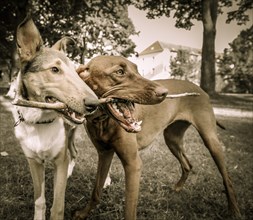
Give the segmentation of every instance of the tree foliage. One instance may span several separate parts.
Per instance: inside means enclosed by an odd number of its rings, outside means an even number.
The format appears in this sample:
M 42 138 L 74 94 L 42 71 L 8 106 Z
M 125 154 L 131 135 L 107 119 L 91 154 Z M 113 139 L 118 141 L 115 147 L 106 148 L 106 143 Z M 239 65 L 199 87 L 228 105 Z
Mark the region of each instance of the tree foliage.
M 197 77 L 199 70 L 200 72 L 200 67 L 199 62 L 195 56 L 191 55 L 190 51 L 182 49 L 181 49 L 177 51 L 177 53 L 176 57 L 172 58 L 170 61 L 171 76 L 174 78 L 181 79 L 186 79 L 191 81 L 195 81 Z
M 238 25 L 246 24 L 249 20 L 249 14 L 246 12 L 251 11 L 251 13 L 252 13 L 251 9 L 253 8 L 253 1 L 251 0 L 240 0 L 238 3 L 238 0 L 236 0 L 238 8 L 239 9 L 228 12 L 227 23 L 229 23 L 234 20 L 236 21 Z M 229 4 L 233 2 L 228 0 Z M 228 2 L 226 1 L 224 0 L 224 2 Z M 252 16 L 252 14 L 250 15 Z
M 253 25 L 248 29 L 243 31 L 230 43 L 230 47 L 224 50 L 224 54 L 221 58 L 219 62 L 219 69 L 218 73 L 224 80 L 227 86 L 224 89 L 224 91 L 233 92 L 242 92 L 253 93 Z
M 141 10 L 145 10 L 147 12 L 146 16 L 150 19 L 154 19 L 158 17 L 164 16 L 171 17 L 175 18 L 175 26 L 179 28 L 183 28 L 189 30 L 194 25 L 193 20 L 202 21 L 203 17 L 202 10 L 203 9 L 202 0 L 160 0 L 156 1 L 150 0 L 129 0 L 134 6 Z M 253 4 L 252 0 L 220 0 L 218 3 L 218 13 L 222 15 L 224 7 L 230 8 L 233 4 L 237 4 L 238 8 L 235 10 L 228 12 L 227 24 L 234 20 L 236 20 L 239 25 L 244 24 L 249 20 L 249 16 L 248 11 L 253 8 Z
M 86 57 L 89 58 L 96 54 L 119 54 L 124 56 L 128 56 L 132 53 L 134 53 L 135 44 L 129 39 L 129 35 L 136 34 L 132 21 L 128 18 L 128 14 L 126 8 L 127 6 L 123 0 L 112 0 L 108 1 L 104 0 L 88 0 L 84 1 L 72 0 L 2 0 L 0 3 L 0 28 L 1 32 L 0 41 L 0 45 L 1 59 L 11 58 L 11 48 L 13 48 L 15 44 L 15 33 L 17 26 L 24 18 L 27 13 L 31 13 L 31 14 L 41 33 L 46 43 L 47 44 L 51 45 L 64 35 L 72 36 L 77 42 L 78 47 L 82 50 L 78 52 L 84 52 Z
M 17 26 L 17 18 L 20 17 L 20 12 L 25 11 L 26 9 L 25 5 L 27 5 L 27 0 L 22 0 L 18 1 L 12 0 L 13 1 L 4 0 L 0 2 L 0 45 L 1 61 L 7 58 L 11 58 L 12 53 L 13 49 L 14 33 Z

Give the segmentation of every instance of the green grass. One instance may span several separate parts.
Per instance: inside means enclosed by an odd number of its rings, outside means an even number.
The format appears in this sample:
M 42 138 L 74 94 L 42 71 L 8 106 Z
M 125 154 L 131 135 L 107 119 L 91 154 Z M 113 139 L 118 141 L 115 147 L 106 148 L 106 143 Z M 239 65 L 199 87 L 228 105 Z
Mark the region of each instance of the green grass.
M 185 151 L 193 166 L 193 169 L 182 191 L 177 193 L 172 188 L 179 178 L 181 171 L 178 162 L 171 154 L 160 137 L 150 146 L 140 153 L 143 160 L 143 168 L 137 216 L 139 220 L 154 220 L 205 219 L 229 219 L 227 212 L 227 205 L 221 178 L 207 150 L 194 129 L 192 128 L 187 131 L 185 138 Z M 9 155 L 5 157 L 0 156 L 0 219 L 13 220 L 25 220 L 32 219 L 33 213 L 33 188 L 28 165 L 19 144 L 13 133 L 13 120 L 10 112 L 0 104 L 0 152 L 6 151 Z M 233 180 L 242 214 L 242 219 L 252 219 L 253 213 L 253 148 L 252 121 L 241 118 L 226 118 L 218 118 L 226 126 L 227 130 L 219 130 L 219 135 L 224 143 L 228 170 Z M 65 203 L 65 219 L 70 220 L 72 211 L 85 205 L 90 197 L 95 178 L 97 162 L 97 155 L 83 128 L 79 127 L 76 143 L 79 152 L 76 166 L 72 175 L 68 181 Z M 124 211 L 124 172 L 119 160 L 115 155 L 111 172 L 112 184 L 104 190 L 101 202 L 88 218 L 91 220 L 112 220 L 123 219 Z M 52 195 L 53 169 L 51 164 L 47 164 L 46 179 L 47 217 L 52 203 Z

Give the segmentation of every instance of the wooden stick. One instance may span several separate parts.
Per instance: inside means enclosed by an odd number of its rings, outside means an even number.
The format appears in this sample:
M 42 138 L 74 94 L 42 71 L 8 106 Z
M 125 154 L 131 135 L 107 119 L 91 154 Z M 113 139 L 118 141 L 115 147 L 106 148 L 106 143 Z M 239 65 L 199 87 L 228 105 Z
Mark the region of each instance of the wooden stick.
M 176 98 L 188 96 L 198 96 L 201 94 L 199 93 L 192 92 L 192 93 L 185 92 L 187 93 L 173 94 L 169 94 L 165 97 L 168 98 Z
M 15 98 L 12 102 L 13 105 L 17 105 L 20 106 L 36 108 L 47 109 L 52 109 L 54 110 L 67 108 L 67 105 L 63 103 L 59 102 L 53 103 L 40 102 L 34 101 L 30 101 L 18 98 Z
M 12 102 L 13 105 L 23 106 L 26 107 L 37 108 L 46 109 L 50 109 L 54 110 L 67 108 L 67 105 L 61 102 L 51 103 L 41 102 L 25 100 L 17 97 Z M 100 99 L 99 99 L 97 104 L 109 103 L 110 102 L 114 99 L 110 98 L 102 98 Z
M 113 101 L 113 98 L 100 98 L 99 100 L 98 98 L 98 103 L 101 104 L 108 103 Z
M 12 102 L 13 105 L 16 105 L 21 106 L 34 108 L 49 109 L 55 110 L 67 108 L 67 105 L 61 102 L 51 103 L 41 102 L 25 100 L 21 98 L 17 97 Z M 190 96 L 198 96 L 201 94 L 197 93 L 193 92 L 194 93 L 189 93 L 171 94 L 166 96 L 166 98 L 176 98 Z M 114 100 L 112 99 L 114 98 L 102 98 L 98 100 L 98 104 L 108 103 Z

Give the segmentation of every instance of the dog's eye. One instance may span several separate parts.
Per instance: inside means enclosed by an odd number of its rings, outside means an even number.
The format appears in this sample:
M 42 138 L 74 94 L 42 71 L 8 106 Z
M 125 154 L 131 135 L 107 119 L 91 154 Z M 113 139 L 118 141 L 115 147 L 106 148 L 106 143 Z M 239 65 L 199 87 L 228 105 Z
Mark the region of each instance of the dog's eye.
M 59 69 L 57 67 L 53 67 L 51 68 L 52 72 L 57 73 L 59 72 Z
M 121 76 L 125 74 L 125 73 L 123 69 L 119 69 L 115 72 L 119 75 L 121 75 Z

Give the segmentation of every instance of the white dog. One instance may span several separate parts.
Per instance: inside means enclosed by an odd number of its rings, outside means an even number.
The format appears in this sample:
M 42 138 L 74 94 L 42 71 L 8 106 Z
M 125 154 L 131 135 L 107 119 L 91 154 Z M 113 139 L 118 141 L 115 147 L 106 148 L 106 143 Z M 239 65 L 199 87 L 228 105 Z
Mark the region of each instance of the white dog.
M 12 83 L 9 91 L 7 95 L 10 99 L 20 100 L 27 103 L 45 103 L 49 106 L 56 104 L 61 104 L 62 108 L 58 109 L 53 108 L 43 109 L 17 106 L 13 106 L 12 111 L 15 122 L 15 134 L 20 143 L 29 164 L 34 186 L 34 199 L 35 203 L 34 220 L 44 220 L 46 211 L 45 192 L 45 161 L 49 161 L 53 163 L 55 167 L 54 180 L 54 196 L 50 219 L 56 220 L 60 220 L 64 218 L 64 211 L 65 193 L 67 178 L 71 173 L 73 169 L 76 152 L 73 141 L 74 133 L 77 124 L 83 124 L 85 118 L 85 114 L 90 112 L 92 106 L 96 105 L 98 99 L 91 89 L 80 79 L 76 72 L 73 64 L 62 51 L 65 47 L 69 39 L 64 38 L 56 43 L 52 48 L 46 48 L 42 46 L 42 40 L 38 30 L 32 20 L 27 17 L 19 26 L 17 32 L 17 39 L 18 51 L 21 64 L 21 69 L 16 79 Z

